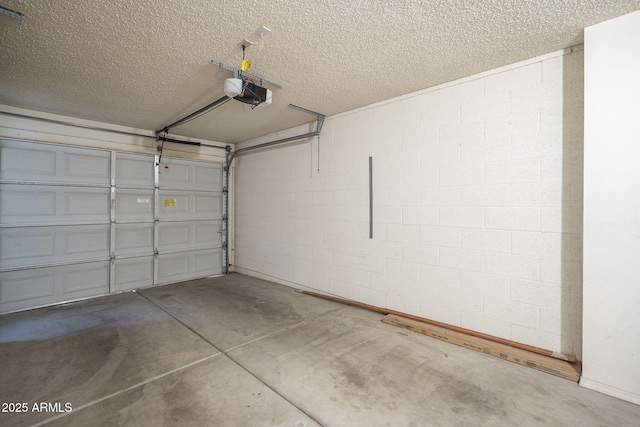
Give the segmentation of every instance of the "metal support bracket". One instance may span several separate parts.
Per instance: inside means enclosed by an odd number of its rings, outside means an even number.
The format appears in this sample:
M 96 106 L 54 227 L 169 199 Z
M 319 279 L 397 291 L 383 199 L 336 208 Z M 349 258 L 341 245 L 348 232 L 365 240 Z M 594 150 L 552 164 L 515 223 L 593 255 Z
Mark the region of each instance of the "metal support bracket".
M 319 136 L 323 126 L 324 121 L 326 117 L 325 115 L 309 110 L 289 103 L 289 107 L 315 116 L 317 119 L 315 131 L 300 135 L 284 138 L 269 142 L 239 149 L 227 154 L 226 168 L 229 169 L 235 156 L 242 153 L 275 145 L 286 143 Z
M 211 63 L 222 68 L 233 72 L 235 78 L 239 78 L 241 76 L 245 77 L 259 83 L 261 87 L 262 86 L 268 85 L 282 90 L 282 86 L 258 76 L 252 74 L 242 70 L 238 69 L 214 60 L 212 60 Z
M 316 131 L 265 143 L 232 151 L 231 146 L 227 145 L 225 149 L 224 181 L 225 180 L 223 193 L 224 197 L 224 205 L 223 222 L 225 225 L 225 238 L 223 246 L 225 257 L 225 274 L 228 274 L 230 265 L 229 260 L 230 256 L 229 243 L 228 205 L 229 201 L 229 193 L 231 164 L 236 155 L 249 151 L 275 145 L 296 141 L 303 139 L 319 136 L 325 119 L 325 115 L 290 104 L 289 107 L 316 116 L 317 120 L 316 127 Z

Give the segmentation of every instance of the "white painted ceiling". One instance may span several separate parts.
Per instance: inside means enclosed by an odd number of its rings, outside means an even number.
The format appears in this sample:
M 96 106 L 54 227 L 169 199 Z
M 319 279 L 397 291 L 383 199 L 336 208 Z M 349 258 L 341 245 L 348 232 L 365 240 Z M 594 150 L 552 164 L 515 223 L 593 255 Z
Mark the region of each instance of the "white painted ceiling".
M 0 14 L 0 104 L 151 130 L 157 130 L 223 96 L 223 80 L 233 74 L 209 63 L 212 59 L 239 68 L 242 56 L 240 43 L 244 38 L 256 43 L 246 50 L 246 56 L 253 61 L 250 71 L 284 87 L 273 91 L 273 105 L 257 109 L 233 100 L 208 114 L 171 130 L 172 134 L 230 143 L 239 142 L 311 121 L 315 118 L 287 107 L 292 103 L 328 116 L 580 43 L 585 27 L 640 9 L 640 0 L 179 0 L 0 0 L 0 5 L 25 14 L 24 22 Z M 263 43 L 253 32 L 263 24 L 272 30 Z

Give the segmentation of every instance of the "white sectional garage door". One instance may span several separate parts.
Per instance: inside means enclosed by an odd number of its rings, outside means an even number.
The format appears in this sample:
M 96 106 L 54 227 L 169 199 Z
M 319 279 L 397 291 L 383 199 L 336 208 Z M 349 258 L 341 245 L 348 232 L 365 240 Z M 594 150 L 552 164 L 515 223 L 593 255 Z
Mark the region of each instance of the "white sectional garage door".
M 222 164 L 180 159 L 162 158 L 162 165 L 156 166 L 157 156 L 0 139 L 0 313 L 98 295 L 219 274 L 223 273 L 222 224 Z
M 113 195 L 113 229 L 111 245 L 112 249 L 111 254 L 114 260 L 112 264 L 113 291 L 121 291 L 154 285 L 154 260 L 155 168 L 153 156 L 132 154 L 116 152 L 115 156 Z
M 164 159 L 158 170 L 157 210 L 156 249 L 158 256 L 156 276 L 158 284 L 163 284 L 221 273 L 223 269 L 222 256 L 222 233 L 223 199 L 222 195 L 223 175 L 222 164 L 218 164 L 190 161 L 179 159 Z

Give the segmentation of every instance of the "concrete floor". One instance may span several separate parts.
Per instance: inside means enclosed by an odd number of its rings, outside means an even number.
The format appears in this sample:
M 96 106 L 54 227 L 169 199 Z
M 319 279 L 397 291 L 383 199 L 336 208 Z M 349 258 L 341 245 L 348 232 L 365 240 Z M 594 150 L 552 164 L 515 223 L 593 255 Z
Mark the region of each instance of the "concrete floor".
M 614 426 L 640 426 L 640 407 L 580 387 L 574 382 L 381 323 L 382 315 L 297 293 L 291 288 L 236 274 L 223 277 L 191 281 L 0 317 L 0 426 L 50 425 L 55 426 L 91 426 L 114 425 L 157 426 Z M 27 403 L 26 413 L 6 412 L 9 403 Z M 67 402 L 73 410 L 64 413 Z

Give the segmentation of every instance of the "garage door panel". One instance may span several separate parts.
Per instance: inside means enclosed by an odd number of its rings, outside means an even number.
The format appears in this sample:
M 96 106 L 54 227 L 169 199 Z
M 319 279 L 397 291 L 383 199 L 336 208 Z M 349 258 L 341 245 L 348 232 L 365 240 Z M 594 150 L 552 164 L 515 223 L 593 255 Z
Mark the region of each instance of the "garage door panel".
M 4 312 L 34 307 L 81 298 L 109 293 L 109 262 L 105 261 L 60 266 L 39 268 L 0 273 L 0 311 Z
M 208 166 L 194 165 L 195 181 L 198 185 L 199 188 L 207 189 L 212 190 L 222 190 L 222 168 L 218 165 L 206 165 Z
M 108 224 L 103 225 L 87 226 L 78 226 L 68 231 L 64 228 L 60 227 L 65 236 L 64 241 L 63 256 L 73 257 L 75 259 L 82 259 L 93 258 L 102 256 L 109 257 L 110 233 L 110 228 Z
M 194 194 L 193 196 L 195 207 L 194 205 L 194 210 L 197 215 L 203 217 L 210 217 L 213 213 L 216 217 L 221 215 L 222 209 L 222 193 L 214 193 L 212 194 Z
M 5 224 L 36 222 L 42 218 L 54 218 L 56 214 L 56 201 L 57 197 L 55 187 L 26 186 L 6 184 L 0 186 L 0 221 Z
M 154 233 L 154 228 L 153 223 L 133 223 L 131 224 L 115 224 L 115 243 L 114 252 L 117 257 L 128 255 L 149 255 L 153 253 Z
M 0 223 L 13 225 L 29 224 L 93 222 L 109 222 L 110 206 L 110 196 L 108 188 L 92 188 L 32 185 L 2 184 L 0 188 Z
M 94 183 L 98 184 L 109 185 L 110 169 L 110 156 L 109 152 L 97 152 L 93 153 L 83 150 L 83 152 L 70 152 L 64 153 L 64 166 L 65 164 L 64 175 L 65 181 L 88 183 Z
M 118 152 L 116 155 L 115 182 L 116 187 L 124 186 L 153 188 L 155 179 L 154 156 L 131 154 Z
M 110 271 L 109 261 L 104 262 L 81 264 L 67 266 L 63 271 L 63 293 L 65 297 L 70 298 L 82 297 L 86 295 L 105 293 L 109 293 L 109 277 Z
M 164 158 L 160 166 L 159 175 L 159 182 L 162 187 L 169 187 L 190 188 L 189 167 L 181 161 L 174 159 Z
M 203 221 L 201 222 L 167 222 L 158 224 L 158 242 L 157 246 L 160 253 L 175 251 L 182 251 L 196 248 L 217 247 L 222 246 L 222 221 Z
M 222 254 L 221 249 L 213 249 L 213 250 L 197 252 L 193 254 L 194 262 L 194 272 L 196 277 L 204 277 L 210 275 L 218 274 L 222 273 Z
M 115 276 L 114 291 L 119 292 L 145 287 L 153 285 L 154 261 L 153 256 L 141 257 L 122 259 L 115 260 Z
M 66 188 L 64 192 L 64 216 L 71 216 L 81 217 L 86 221 L 88 216 L 94 218 L 108 218 L 110 211 L 110 204 L 109 191 L 100 189 L 86 189 Z
M 163 284 L 205 277 L 222 273 L 222 249 L 214 249 L 188 252 L 167 254 L 161 254 L 158 258 L 158 284 Z
M 198 161 L 168 158 L 163 158 L 162 164 L 159 171 L 159 183 L 161 188 L 173 188 L 214 191 L 222 191 L 222 185 L 223 170 L 221 164 Z
M 0 140 L 0 178 L 6 180 L 58 183 L 109 185 L 110 167 L 110 151 L 73 147 L 36 143 L 28 143 L 6 140 Z
M 153 190 L 129 189 L 122 189 L 118 188 L 115 192 L 115 208 L 117 221 L 127 221 L 142 220 L 153 221 L 154 217 L 154 194 Z
M 51 303 L 55 297 L 55 271 L 51 269 L 37 269 L 31 270 L 12 272 L 6 272 L 0 275 L 0 290 L 2 305 L 19 305 L 20 302 L 30 300 L 41 300 L 51 298 Z
M 222 246 L 222 221 L 213 221 L 209 222 L 200 222 L 192 224 L 193 230 L 193 244 L 196 246 Z
M 192 200 L 189 193 L 185 192 L 173 192 L 165 190 L 160 190 L 158 193 L 159 200 L 158 211 L 158 215 L 159 219 L 184 218 L 190 218 L 192 215 L 193 207 L 191 206 Z
M 4 141 L 0 141 L 0 175 L 2 179 L 11 180 L 34 180 L 36 177 L 42 180 L 49 181 L 53 181 L 56 174 L 56 151 L 37 149 L 26 150 L 22 148 L 7 146 L 8 142 Z
M 189 254 L 183 253 L 178 253 L 176 254 L 167 254 L 158 256 L 158 284 L 163 284 L 191 279 L 189 272 Z
M 222 215 L 222 193 L 212 192 L 191 192 L 183 191 L 159 190 L 159 200 L 158 215 L 160 219 L 177 219 L 220 218 Z
M 109 257 L 109 250 L 110 232 L 108 223 L 101 225 L 83 225 L 75 227 L 57 226 L 0 228 L 0 268 L 13 268 L 58 263 L 70 262 Z
M 177 222 L 163 223 L 158 224 L 158 240 L 157 247 L 160 252 L 168 251 L 184 249 L 188 249 L 190 238 L 190 230 L 189 223 Z
M 56 245 L 55 240 L 55 230 L 48 227 L 42 228 L 12 228 L 0 229 L 0 268 L 7 268 L 30 264 L 30 259 L 53 258 L 55 254 Z

